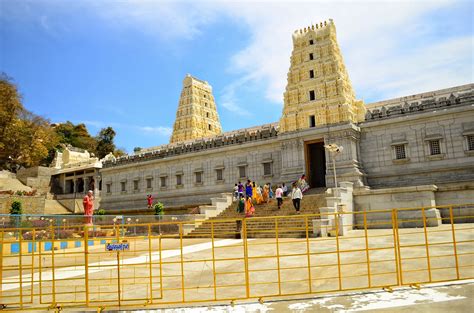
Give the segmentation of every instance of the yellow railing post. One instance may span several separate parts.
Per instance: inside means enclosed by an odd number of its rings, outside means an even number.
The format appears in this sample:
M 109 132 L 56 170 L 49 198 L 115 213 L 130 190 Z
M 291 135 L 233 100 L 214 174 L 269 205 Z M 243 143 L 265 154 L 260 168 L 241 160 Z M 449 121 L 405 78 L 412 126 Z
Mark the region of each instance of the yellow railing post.
M 398 230 L 398 213 L 397 209 L 392 209 L 392 225 L 394 241 L 394 253 L 397 276 L 397 284 L 398 286 L 403 285 L 403 278 L 402 263 L 401 259 L 402 259 L 400 246 L 400 242 Z
M 456 275 L 458 281 L 460 279 L 459 268 L 457 251 L 457 247 L 455 231 L 454 225 L 453 208 L 452 206 L 449 207 L 450 215 L 450 220 L 452 233 L 453 245 L 455 259 L 456 271 Z
M 245 276 L 246 286 L 246 298 L 249 298 L 250 296 L 249 274 L 248 259 L 248 254 L 247 233 L 247 227 L 246 218 L 243 219 L 242 231 L 243 237 L 244 259 Z
M 120 308 L 121 304 L 121 275 L 120 256 L 120 251 L 118 250 L 116 251 L 117 265 L 117 291 L 118 305 Z M 120 234 L 121 233 L 117 232 L 116 237 L 117 243 L 120 243 L 121 239 L 120 238 Z M 125 235 L 125 228 L 122 228 L 122 237 L 126 236 Z
M 163 287 L 162 270 L 162 260 L 163 256 L 162 245 L 162 236 L 160 232 L 159 234 L 159 264 L 160 282 L 160 299 L 163 299 Z
M 337 256 L 338 276 L 338 282 L 339 290 L 342 290 L 342 286 L 341 267 L 340 253 L 339 236 L 339 215 L 338 213 L 334 213 L 335 220 L 335 224 L 336 242 Z
M 20 308 L 23 309 L 23 276 L 22 253 L 22 234 L 21 229 L 19 229 L 17 228 L 18 233 L 19 249 L 19 265 L 18 263 L 19 269 L 19 273 L 20 291 Z
M 84 275 L 85 281 L 85 293 L 86 305 L 88 308 L 90 303 L 89 290 L 89 273 L 88 269 L 89 263 L 89 258 L 88 253 L 89 255 L 88 248 L 88 228 L 89 227 L 85 226 L 83 227 L 84 231 L 84 267 L 85 271 Z
M 277 261 L 278 279 L 278 285 L 279 295 L 281 295 L 281 277 L 280 262 L 279 243 L 279 238 L 278 221 L 278 217 L 275 217 L 275 227 L 276 243 Z
M 213 286 L 214 296 L 214 300 L 217 300 L 216 278 L 215 256 L 214 236 L 214 223 L 215 222 L 211 221 L 211 234 L 212 252 L 212 256 L 213 274 Z
M 179 225 L 180 246 L 180 255 L 181 275 L 181 284 L 182 298 L 182 302 L 185 302 L 185 293 L 184 274 L 184 265 L 183 246 L 183 231 L 182 222 L 180 222 Z
M 367 271 L 368 283 L 368 287 L 371 288 L 371 278 L 370 261 L 368 237 L 367 222 L 367 213 L 365 210 L 363 213 L 364 231 L 365 243 L 366 251 Z
M 31 244 L 32 248 L 31 257 L 32 255 L 31 262 L 31 283 L 30 302 L 33 303 L 33 298 L 34 290 L 33 285 L 34 287 L 34 276 L 35 262 L 34 262 L 36 243 L 36 229 L 32 229 L 32 240 Z M 0 283 L 1 285 L 1 280 Z
M 308 273 L 309 293 L 312 293 L 312 279 L 311 270 L 310 251 L 309 236 L 308 221 L 308 217 L 305 217 L 305 221 L 306 239 L 306 245 L 307 259 Z
M 149 273 L 150 293 L 150 299 L 147 300 L 152 304 L 153 302 L 153 278 L 152 259 L 152 245 L 151 230 L 151 226 L 152 225 L 148 224 L 148 250 L 149 256 L 148 254 L 149 260 Z
M 52 280 L 52 304 L 56 304 L 56 298 L 55 269 L 55 262 L 54 258 L 55 254 L 54 252 L 55 248 L 55 234 L 54 227 L 51 223 L 50 229 L 51 233 L 51 245 L 52 243 L 51 252 L 51 260 Z
M 427 230 L 425 209 L 423 206 L 422 211 L 422 216 L 424 232 L 425 240 L 425 245 L 427 260 L 427 271 L 428 269 L 429 282 L 432 282 L 432 277 L 430 261 L 429 246 Z

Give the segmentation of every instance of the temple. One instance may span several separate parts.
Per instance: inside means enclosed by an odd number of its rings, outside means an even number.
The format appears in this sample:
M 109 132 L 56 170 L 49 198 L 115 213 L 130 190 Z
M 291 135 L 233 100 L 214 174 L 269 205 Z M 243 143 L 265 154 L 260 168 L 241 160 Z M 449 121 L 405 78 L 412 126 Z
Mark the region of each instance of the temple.
M 101 207 L 107 210 L 121 211 L 145 209 L 146 194 L 152 194 L 168 207 L 211 203 L 211 198 L 232 190 L 235 183 L 249 179 L 261 184 L 270 183 L 274 186 L 280 183 L 290 184 L 306 173 L 308 184 L 316 190 L 324 190 L 335 186 L 335 171 L 339 182 L 353 191 L 354 211 L 472 202 L 474 185 L 474 83 L 366 104 L 357 99 L 338 46 L 334 22 L 331 20 L 293 32 L 293 49 L 289 63 L 288 82 L 284 95 L 284 108 L 279 122 L 226 132 L 222 132 L 211 87 L 208 83 L 188 75 L 184 80 L 172 136 L 169 144 L 143 149 L 135 154 L 105 161 L 100 171 L 102 180 Z M 344 147 L 342 152 L 335 156 L 324 148 L 328 143 Z

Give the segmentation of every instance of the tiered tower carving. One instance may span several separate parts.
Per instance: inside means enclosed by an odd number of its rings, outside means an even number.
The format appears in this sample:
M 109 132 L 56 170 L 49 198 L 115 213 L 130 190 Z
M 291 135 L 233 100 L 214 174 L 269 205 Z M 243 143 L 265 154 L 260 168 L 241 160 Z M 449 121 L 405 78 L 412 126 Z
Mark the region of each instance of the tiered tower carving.
M 344 64 L 342 56 L 336 38 L 336 30 L 333 20 L 328 21 L 295 31 L 292 37 L 293 41 L 293 48 L 290 68 L 288 73 L 286 90 L 284 94 L 284 105 L 283 112 L 280 122 L 280 133 L 342 122 L 358 122 L 363 121 L 366 110 L 363 101 L 356 100 L 354 91 Z
M 172 135 L 169 143 L 173 143 L 202 138 L 215 136 L 223 133 L 212 92 L 212 87 L 205 81 L 200 80 L 188 74 L 183 81 L 183 88 L 181 93 Z

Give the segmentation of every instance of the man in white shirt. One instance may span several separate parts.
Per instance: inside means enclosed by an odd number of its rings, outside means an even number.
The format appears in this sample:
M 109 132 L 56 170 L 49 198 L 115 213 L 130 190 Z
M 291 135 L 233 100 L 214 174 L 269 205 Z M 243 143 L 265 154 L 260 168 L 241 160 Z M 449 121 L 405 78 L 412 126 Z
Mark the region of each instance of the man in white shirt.
M 281 206 L 283 202 L 283 190 L 279 184 L 278 187 L 275 191 L 275 198 L 277 199 L 278 209 L 281 209 Z
M 285 184 L 285 183 L 282 184 L 283 196 L 285 196 L 285 198 L 288 194 L 288 188 Z
M 300 212 L 300 204 L 301 200 L 303 197 L 303 195 L 300 188 L 298 187 L 296 183 L 293 183 L 292 188 L 291 196 L 293 203 L 294 206 L 296 210 L 296 213 L 299 214 Z

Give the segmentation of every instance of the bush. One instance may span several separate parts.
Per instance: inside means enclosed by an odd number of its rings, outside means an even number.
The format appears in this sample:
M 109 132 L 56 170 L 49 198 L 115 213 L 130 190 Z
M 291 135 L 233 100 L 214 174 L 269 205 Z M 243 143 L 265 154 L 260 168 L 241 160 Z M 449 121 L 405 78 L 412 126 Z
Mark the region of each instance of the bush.
M 104 209 L 100 209 L 96 211 L 95 210 L 94 215 L 106 215 L 106 211 Z
M 159 202 L 154 205 L 155 216 L 156 215 L 163 215 L 164 213 L 164 205 L 160 202 Z
M 23 213 L 22 208 L 22 202 L 18 200 L 14 200 L 11 205 L 10 212 L 10 214 L 15 215 L 21 215 Z

